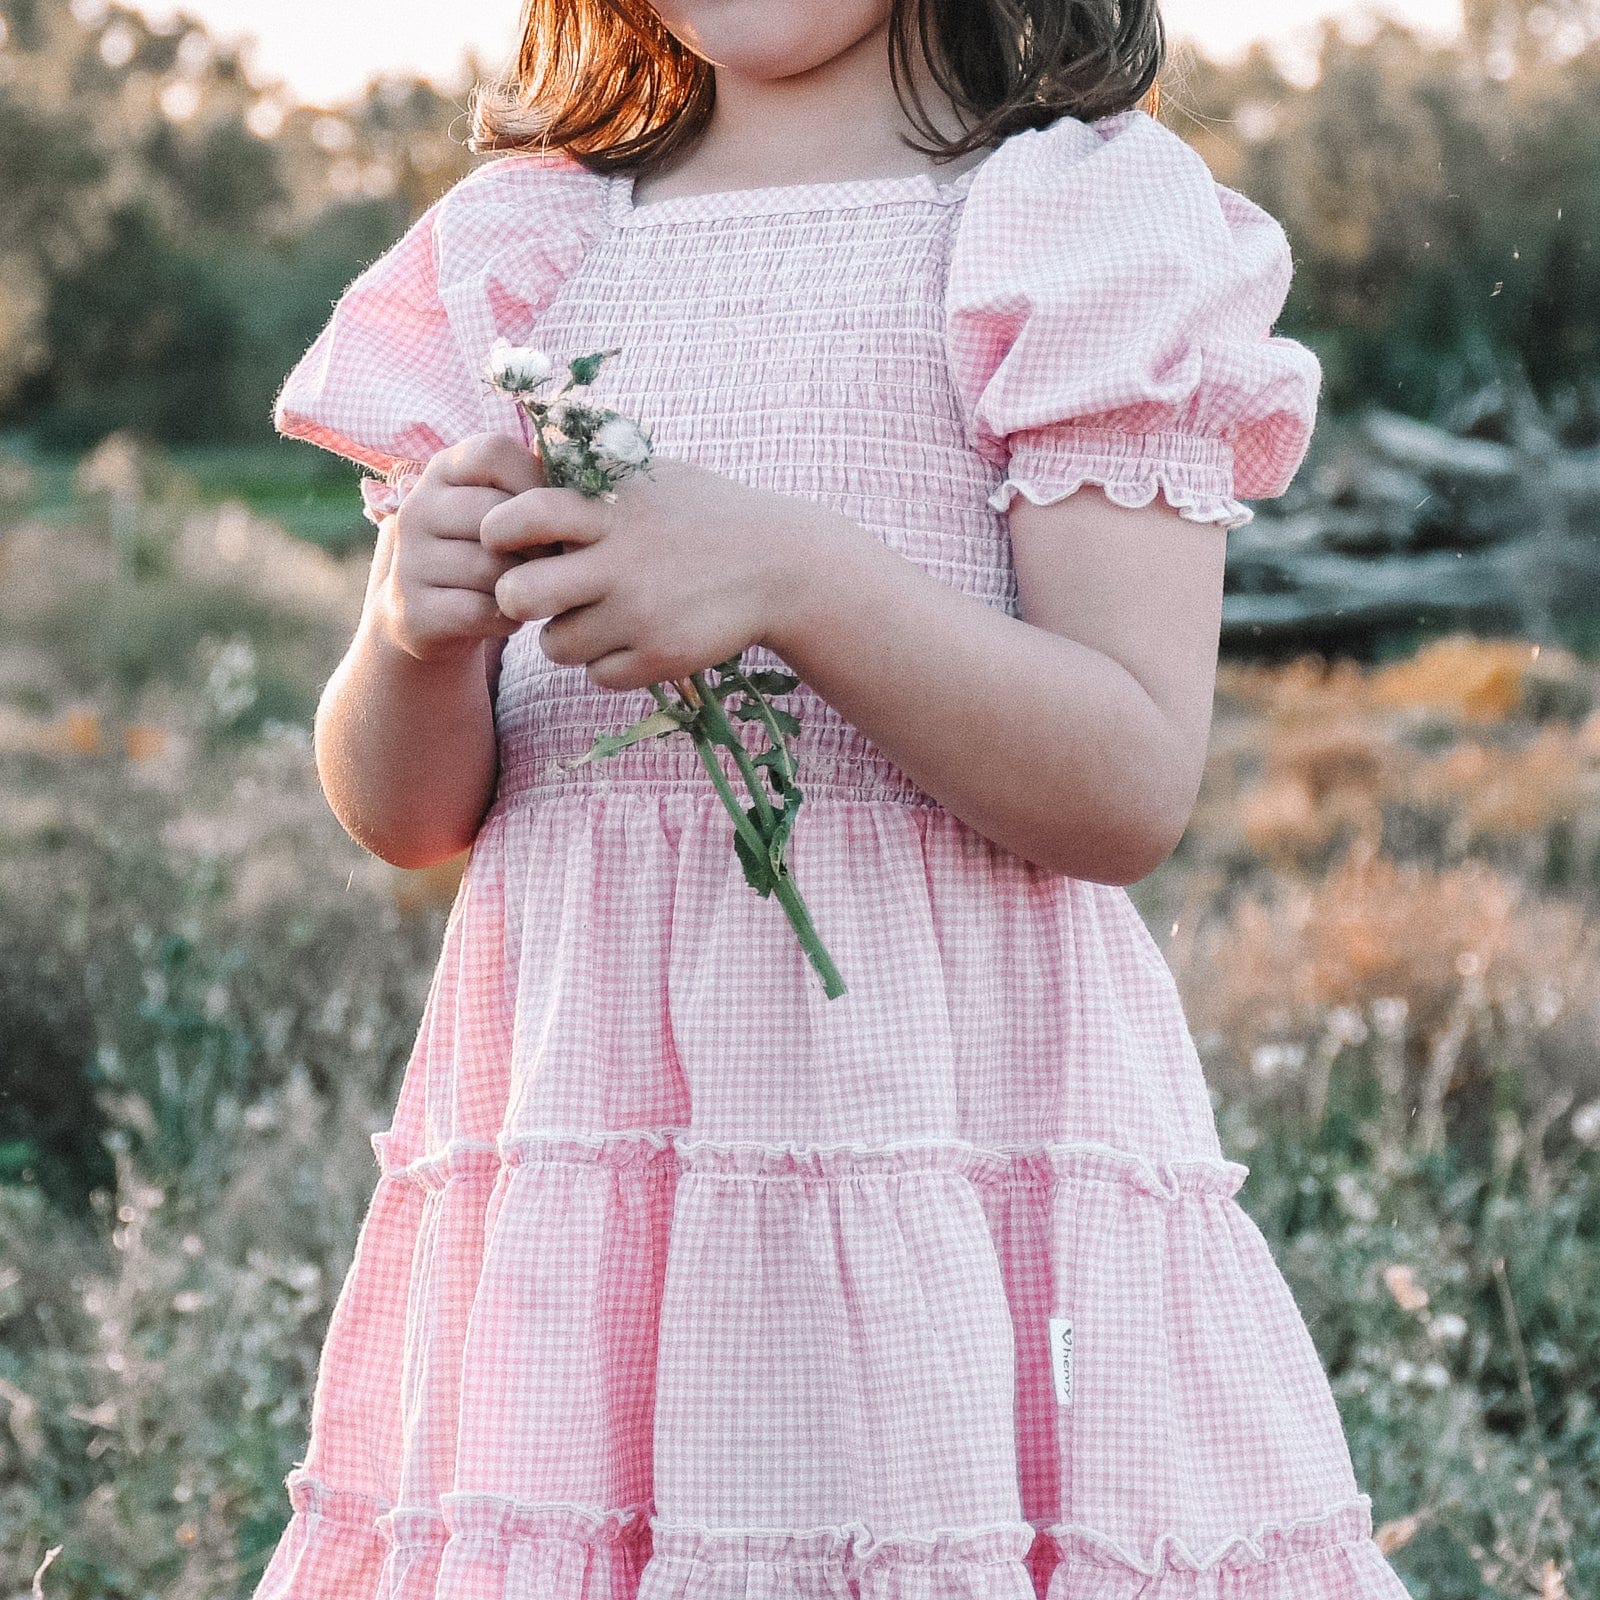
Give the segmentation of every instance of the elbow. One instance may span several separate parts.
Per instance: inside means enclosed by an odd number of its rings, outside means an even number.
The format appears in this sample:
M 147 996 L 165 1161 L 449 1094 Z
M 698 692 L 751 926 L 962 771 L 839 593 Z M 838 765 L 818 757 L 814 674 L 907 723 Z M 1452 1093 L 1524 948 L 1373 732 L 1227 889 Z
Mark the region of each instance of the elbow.
M 1124 888 L 1137 883 L 1164 865 L 1176 851 L 1192 819 L 1203 772 L 1203 757 L 1197 761 L 1153 760 L 1137 768 L 1135 780 L 1127 788 L 1137 799 L 1124 801 L 1106 820 L 1106 864 L 1109 870 L 1103 880 Z
M 1058 817 L 1054 819 L 1048 848 L 1031 854 L 1035 863 L 1062 875 L 1128 888 L 1153 873 L 1171 857 L 1188 826 L 1193 807 L 1192 799 L 1181 805 L 1131 806 L 1102 818 L 1100 826 L 1087 836 L 1081 825 L 1063 838 Z
M 1114 872 L 1105 881 L 1127 888 L 1147 877 L 1167 862 L 1177 849 L 1192 817 L 1195 795 L 1191 792 L 1157 804 L 1155 797 L 1147 808 L 1136 808 L 1122 820 L 1110 862 Z
M 349 837 L 369 854 L 393 867 L 407 871 L 421 871 L 436 867 L 455 858 L 471 847 L 477 837 L 475 828 L 464 836 L 459 831 L 388 831 L 368 816 L 333 807 L 330 801 L 330 807 Z
M 1121 887 L 1128 887 L 1151 875 L 1169 859 L 1175 850 L 1183 830 L 1179 828 L 1176 833 L 1165 831 L 1144 833 L 1127 841 L 1119 851 L 1107 861 L 1108 870 L 1100 880 Z

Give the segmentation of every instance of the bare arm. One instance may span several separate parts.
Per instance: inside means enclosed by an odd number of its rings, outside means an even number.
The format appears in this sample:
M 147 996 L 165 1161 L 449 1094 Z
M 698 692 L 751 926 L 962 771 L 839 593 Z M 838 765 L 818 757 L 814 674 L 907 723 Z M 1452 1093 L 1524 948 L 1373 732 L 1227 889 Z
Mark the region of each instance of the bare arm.
M 504 637 L 520 624 L 500 613 L 493 599 L 494 582 L 516 560 L 490 554 L 475 537 L 484 509 L 539 481 L 537 462 L 507 439 L 479 435 L 430 463 L 431 488 L 415 487 L 399 515 L 383 518 L 356 635 L 320 698 L 313 731 L 317 769 L 330 806 L 351 837 L 375 855 L 400 867 L 421 868 L 447 859 L 470 846 L 496 791 L 498 758 L 491 694 Z M 402 534 L 401 517 L 413 519 Z
M 419 868 L 450 857 L 468 847 L 494 792 L 498 762 L 481 641 L 454 657 L 420 662 L 385 637 L 369 584 L 368 599 L 351 645 L 325 687 L 317 711 L 313 736 L 318 774 L 332 810 L 351 837 L 376 856 L 402 867 Z M 394 518 L 383 521 L 375 566 L 385 559 L 385 541 L 392 551 Z
M 1214 686 L 1225 548 L 1225 530 L 1184 520 L 1159 498 L 1143 509 L 1119 508 L 1092 487 L 1048 506 L 1017 499 L 1009 520 L 1022 616 L 1016 619 L 945 584 L 842 517 L 801 514 L 787 549 L 766 644 L 926 791 L 977 831 L 1030 861 L 1070 876 L 1123 885 L 1139 880 L 1167 858 L 1188 823 L 1203 768 Z

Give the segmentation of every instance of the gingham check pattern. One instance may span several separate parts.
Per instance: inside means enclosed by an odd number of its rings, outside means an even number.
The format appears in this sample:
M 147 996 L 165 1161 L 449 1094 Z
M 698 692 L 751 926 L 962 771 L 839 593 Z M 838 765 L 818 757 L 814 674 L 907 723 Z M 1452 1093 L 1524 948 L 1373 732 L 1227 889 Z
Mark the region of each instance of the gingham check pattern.
M 805 810 L 790 846 L 794 873 L 851 992 L 827 1001 L 779 910 L 744 884 L 721 807 L 687 739 L 655 740 L 569 773 L 555 763 L 651 705 L 546 660 L 530 624 L 506 642 L 495 703 L 501 786 L 472 851 L 390 1127 L 374 1136 L 377 1184 L 323 1347 L 306 1456 L 285 1479 L 293 1512 L 256 1600 L 1405 1600 L 1378 1548 L 1314 1344 L 1260 1233 L 1235 1198 L 1247 1169 L 1222 1157 L 1206 1085 L 1169 969 L 1124 890 L 1036 869 L 959 823 L 805 686 L 792 697 Z M 1155 483 L 1191 511 L 1231 522 L 1236 486 L 1269 493 L 1291 475 L 1313 418 L 1314 362 L 1265 332 L 1288 275 L 1276 226 L 1224 193 L 1173 134 L 1132 115 L 1016 136 L 961 176 L 788 186 L 633 205 L 631 185 L 547 156 L 502 157 L 469 175 L 351 286 L 278 399 L 278 424 L 393 477 L 364 489 L 369 515 L 394 507 L 429 453 L 472 432 L 519 426 L 475 372 L 497 333 L 566 356 L 618 344 L 596 397 L 648 422 L 659 448 L 777 492 L 815 497 L 979 601 L 1017 613 L 1000 478 L 1008 428 L 1023 431 L 1031 492 L 1054 494 L 1097 472 L 1134 499 Z M 1049 1323 L 1070 1316 L 1075 1340 L 1070 1399 L 1057 1399 Z

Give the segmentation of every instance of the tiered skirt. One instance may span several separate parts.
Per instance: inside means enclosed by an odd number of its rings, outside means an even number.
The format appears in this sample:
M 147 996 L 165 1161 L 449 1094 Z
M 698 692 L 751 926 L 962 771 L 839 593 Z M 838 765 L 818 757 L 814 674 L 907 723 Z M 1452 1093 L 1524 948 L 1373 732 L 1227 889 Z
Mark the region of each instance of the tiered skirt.
M 794 874 L 850 993 L 828 1001 L 777 906 L 746 886 L 710 785 L 674 781 L 508 791 L 487 816 L 463 877 L 391 1126 L 373 1137 L 377 1182 L 321 1353 L 307 1452 L 285 1479 L 292 1513 L 254 1600 L 1251 1600 L 1406 1600 L 1378 1547 L 1316 1348 L 1261 1233 L 1236 1198 L 1248 1169 L 1221 1156 L 1209 1097 L 1169 969 L 1122 888 L 1051 875 L 991 844 L 938 807 L 826 791 L 810 797 L 789 847 Z

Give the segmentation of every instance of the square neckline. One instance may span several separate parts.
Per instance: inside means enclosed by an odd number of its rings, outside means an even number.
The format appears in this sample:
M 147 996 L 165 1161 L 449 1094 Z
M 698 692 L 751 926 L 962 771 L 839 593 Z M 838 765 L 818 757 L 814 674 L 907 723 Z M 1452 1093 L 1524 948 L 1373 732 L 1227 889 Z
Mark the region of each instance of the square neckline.
M 995 155 L 994 147 L 984 159 L 950 179 L 941 179 L 928 172 L 890 176 L 816 181 L 700 192 L 638 204 L 633 199 L 635 173 L 615 173 L 604 176 L 606 208 L 611 222 L 619 227 L 647 226 L 661 223 L 743 216 L 802 214 L 808 212 L 844 210 L 878 204 L 917 200 L 949 205 L 962 198 L 975 177 Z

